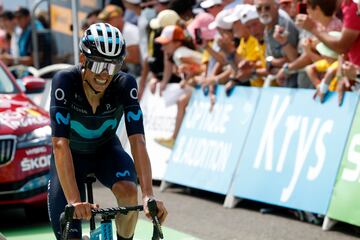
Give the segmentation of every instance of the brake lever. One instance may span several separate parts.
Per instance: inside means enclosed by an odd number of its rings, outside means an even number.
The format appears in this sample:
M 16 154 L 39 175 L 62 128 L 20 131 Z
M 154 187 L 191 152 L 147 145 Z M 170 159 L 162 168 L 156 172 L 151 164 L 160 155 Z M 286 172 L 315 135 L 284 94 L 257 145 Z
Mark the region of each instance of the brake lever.
M 147 203 L 148 208 L 151 216 L 154 228 L 154 232 L 152 240 L 164 239 L 163 234 L 160 222 L 157 216 L 158 209 L 156 203 L 155 199 L 149 199 Z

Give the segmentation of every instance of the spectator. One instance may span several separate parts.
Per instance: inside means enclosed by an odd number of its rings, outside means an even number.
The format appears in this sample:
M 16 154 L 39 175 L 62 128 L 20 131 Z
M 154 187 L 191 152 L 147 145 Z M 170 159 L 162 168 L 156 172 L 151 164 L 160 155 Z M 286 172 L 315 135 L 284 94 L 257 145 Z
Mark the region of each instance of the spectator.
M 232 9 L 224 9 L 217 14 L 213 22 L 209 23 L 209 30 L 217 30 L 214 41 L 203 41 L 202 47 L 204 48 L 204 56 L 208 55 L 208 57 L 203 57 L 203 63 L 206 64 L 206 68 L 204 78 L 201 82 L 205 94 L 210 93 L 210 98 L 211 106 L 210 110 L 212 110 L 216 100 L 215 90 L 216 88 L 216 84 L 221 80 L 225 73 L 219 73 L 219 69 L 227 64 L 225 54 L 222 52 L 218 42 L 221 38 L 227 35 L 232 37 L 232 23 L 225 22 L 224 19 L 227 16 L 232 12 Z
M 157 13 L 159 13 L 164 10 L 169 8 L 170 0 L 155 0 L 151 2 L 154 4 L 153 7 Z
M 160 43 L 163 47 L 165 53 L 167 57 L 171 58 L 177 68 L 176 72 L 182 76 L 182 80 L 184 81 L 200 72 L 201 72 L 201 54 L 197 52 L 186 47 L 184 43 L 185 43 L 186 39 L 184 31 L 181 27 L 174 25 L 176 26 L 168 26 L 163 29 L 161 35 L 154 40 Z M 185 112 L 186 107 L 191 97 L 192 90 L 188 85 L 184 84 L 181 89 L 177 89 L 175 94 L 171 96 L 166 97 L 165 100 L 168 106 L 176 101 L 178 108 L 174 132 L 170 138 L 159 138 L 155 139 L 158 143 L 162 145 L 167 147 L 172 148 L 174 144 L 180 128 Z
M 279 0 L 280 8 L 281 9 L 285 11 L 292 19 L 295 19 L 297 13 L 296 6 L 296 0 Z
M 216 61 L 217 61 L 222 64 L 220 65 L 224 65 L 226 64 L 226 60 L 224 54 L 220 53 L 220 49 L 217 43 L 217 42 L 221 37 L 225 35 L 229 35 L 232 31 L 232 23 L 225 22 L 224 19 L 227 16 L 232 12 L 232 9 L 224 9 L 216 15 L 214 21 L 209 24 L 209 29 L 211 30 L 215 28 L 218 33 L 219 34 L 215 35 L 214 43 L 204 41 L 203 45 L 205 49 L 211 56 L 211 57 L 208 62 L 207 73 L 206 75 L 208 76 L 212 75 Z
M 97 22 L 98 20 L 98 16 L 101 11 L 100 9 L 95 9 L 97 10 L 94 10 L 88 13 L 82 23 L 82 27 L 81 25 L 82 31 L 84 31 L 89 28 L 89 26 Z
M 136 76 L 140 76 L 140 61 L 139 38 L 139 32 L 138 27 L 130 23 L 123 21 L 123 9 L 115 5 L 107 5 L 100 13 L 97 18 L 101 21 L 106 22 L 119 29 L 123 34 L 126 43 L 126 47 L 127 55 L 125 61 L 127 67 L 129 72 Z
M 254 6 L 246 4 L 247 5 L 238 5 L 235 9 L 232 14 L 225 18 L 225 21 L 233 22 L 233 31 L 235 36 L 241 38 L 240 46 L 237 48 L 237 52 L 240 57 L 241 63 L 237 62 L 236 76 L 235 76 L 234 80 L 226 84 L 226 90 L 229 90 L 240 82 L 244 83 L 249 82 L 253 86 L 261 87 L 263 84 L 262 78 L 257 76 L 257 68 L 262 68 L 264 62 L 265 54 L 262 45 L 258 41 L 251 33 L 249 29 L 245 24 L 248 24 L 248 22 L 258 19 L 259 17 Z
M 358 5 L 356 4 L 359 0 L 342 0 L 341 5 L 343 16 L 343 24 L 342 33 L 340 38 L 333 37 L 324 29 L 317 29 L 315 20 L 310 16 L 301 14 L 296 17 L 296 25 L 312 33 L 322 42 L 327 46 L 335 51 L 340 54 L 346 53 L 350 61 L 356 65 L 360 66 L 360 19 L 358 15 L 357 17 Z M 340 105 L 342 102 L 343 91 L 350 88 L 347 87 L 348 84 L 346 80 L 342 81 L 339 81 L 337 89 L 340 92 L 339 103 Z
M 193 19 L 194 15 L 192 9 L 196 2 L 195 0 L 171 0 L 168 6 L 169 8 L 169 9 L 173 10 L 179 14 L 180 18 L 184 20 L 186 23 L 186 25 Z
M 222 0 L 206 0 L 202 2 L 201 1 L 200 5 L 204 10 L 215 17 L 224 7 L 224 5 Z
M 163 28 L 167 26 L 176 25 L 180 19 L 179 15 L 174 11 L 169 9 L 165 9 L 159 13 L 157 17 L 151 20 L 150 23 L 151 30 L 149 36 L 148 44 L 149 46 L 146 60 L 143 65 L 144 66 L 139 85 L 139 95 L 140 100 L 143 94 L 148 76 L 144 73 L 144 69 L 149 69 L 151 75 L 149 83 L 151 92 L 154 93 L 159 82 L 160 86 L 160 90 L 164 90 L 167 83 L 179 83 L 181 79 L 170 71 L 169 78 L 165 77 L 164 79 L 164 53 L 162 49 L 162 45 L 154 40 L 159 36 Z
M 33 55 L 32 42 L 32 31 L 33 31 L 31 23 L 31 18 L 29 10 L 25 8 L 19 8 L 14 15 L 16 19 L 17 25 L 21 28 L 22 32 L 20 36 L 18 41 L 19 57 L 12 55 L 1 55 L 0 58 L 3 61 L 8 65 L 12 65 L 21 64 L 29 66 L 33 65 L 33 58 L 32 53 Z M 35 26 L 36 30 L 42 30 L 44 29 L 41 23 L 37 20 L 35 20 Z M 39 52 L 39 59 L 45 59 L 45 52 Z
M 210 41 L 214 39 L 216 32 L 214 29 L 209 29 L 209 24 L 213 22 L 215 18 L 214 17 L 213 15 L 209 13 L 204 12 L 197 15 L 196 15 L 193 21 L 187 26 L 187 30 L 194 41 L 195 46 L 200 44 L 200 41 Z M 198 32 L 198 36 L 196 36 L 196 32 Z M 198 37 L 197 41 L 196 37 Z
M 317 29 L 315 20 L 310 16 L 301 14 L 297 16 L 296 21 L 296 25 L 312 33 L 322 42 L 330 48 L 334 50 L 340 54 L 347 53 L 350 60 L 353 63 L 360 66 L 360 18 L 356 15 L 357 11 L 357 4 L 353 1 L 359 1 L 357 0 L 342 0 L 341 7 L 343 14 L 343 24 L 342 33 L 340 38 L 330 36 L 326 29 Z
M 281 14 L 279 14 L 279 6 L 276 0 L 255 0 L 255 4 L 259 17 L 261 23 L 265 25 L 266 61 L 268 67 L 269 73 L 276 74 L 285 62 L 292 61 L 298 57 L 297 47 L 299 39 L 299 33 L 297 29 L 294 25 L 291 19 L 285 17 Z M 296 74 L 288 78 L 288 81 L 282 85 L 284 86 L 291 87 L 297 87 L 297 78 Z
M 318 41 L 312 34 L 304 30 L 302 30 L 300 34 L 300 43 L 298 46 L 298 51 L 301 52 L 301 56 L 295 60 L 289 63 L 284 64 L 283 68 L 279 71 L 276 78 L 280 81 L 288 76 L 291 72 L 300 70 L 322 58 L 318 53 L 315 48 Z M 307 12 L 312 18 L 316 18 L 317 22 L 316 26 L 320 29 L 324 29 L 328 32 L 335 31 L 341 31 L 342 23 L 335 15 L 337 7 L 337 0 L 308 0 L 307 8 Z M 304 72 L 298 72 L 297 82 L 299 87 L 304 88 L 313 88 L 313 85 L 310 80 Z
M 147 51 L 148 41 L 147 43 L 148 35 L 148 28 L 149 22 L 152 18 L 156 17 L 156 13 L 154 9 L 151 4 L 143 4 L 141 0 L 122 0 L 122 2 L 126 10 L 130 11 L 136 14 L 137 18 L 137 25 L 139 32 L 139 46 L 141 58 L 141 63 L 143 63 L 146 57 Z
M 49 13 L 46 11 L 39 11 L 36 16 L 38 21 L 42 24 L 45 29 L 49 29 L 50 28 Z
M 0 18 L 1 28 L 5 30 L 6 37 L 5 42 L 6 40 L 5 44 L 7 45 L 2 53 L 3 54 L 9 54 L 13 56 L 15 58 L 19 58 L 19 51 L 18 40 L 21 33 L 21 29 L 17 27 L 14 13 L 10 11 L 4 11 L 0 16 Z
M 322 59 L 321 59 L 306 67 L 305 70 L 308 76 L 315 88 L 321 88 L 320 90 L 322 94 L 326 93 L 329 90 L 334 91 L 336 87 L 336 79 L 333 81 L 332 86 L 329 87 L 331 81 L 335 76 L 336 72 L 338 68 L 338 64 L 337 60 L 338 58 L 338 54 L 332 50 L 327 47 L 322 43 L 318 43 L 316 47 L 317 52 L 321 55 Z M 330 35 L 339 37 L 340 32 L 330 32 Z M 321 81 L 321 76 L 324 76 L 324 77 Z

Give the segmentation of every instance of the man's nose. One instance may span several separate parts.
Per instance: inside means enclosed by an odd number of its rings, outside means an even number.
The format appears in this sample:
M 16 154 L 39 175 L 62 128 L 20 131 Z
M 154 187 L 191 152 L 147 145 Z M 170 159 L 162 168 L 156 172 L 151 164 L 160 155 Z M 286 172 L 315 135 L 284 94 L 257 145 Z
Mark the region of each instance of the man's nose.
M 109 77 L 109 73 L 107 69 L 103 69 L 100 74 L 99 73 L 100 78 L 105 79 Z

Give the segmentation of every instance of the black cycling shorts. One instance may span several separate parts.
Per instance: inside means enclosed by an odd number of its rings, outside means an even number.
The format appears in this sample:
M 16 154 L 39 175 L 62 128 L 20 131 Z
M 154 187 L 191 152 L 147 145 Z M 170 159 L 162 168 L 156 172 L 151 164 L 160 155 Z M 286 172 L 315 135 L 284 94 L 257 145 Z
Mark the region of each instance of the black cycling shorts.
M 85 181 L 87 174 L 94 173 L 96 177 L 102 184 L 110 189 L 112 188 L 113 184 L 119 181 L 131 181 L 135 183 L 137 182 L 137 178 L 134 163 L 130 156 L 124 151 L 118 138 L 115 137 L 101 146 L 95 154 L 88 154 L 72 152 L 73 159 L 77 184 L 81 195 L 81 200 L 85 202 Z M 53 230 L 57 238 L 59 240 L 61 235 L 59 218 L 61 213 L 63 212 L 67 202 L 63 192 L 57 175 L 54 157 L 53 155 L 51 158 L 50 174 L 50 178 L 48 186 L 48 207 L 49 215 Z M 81 222 L 75 219 L 68 234 L 70 238 L 81 238 L 82 234 L 81 227 Z

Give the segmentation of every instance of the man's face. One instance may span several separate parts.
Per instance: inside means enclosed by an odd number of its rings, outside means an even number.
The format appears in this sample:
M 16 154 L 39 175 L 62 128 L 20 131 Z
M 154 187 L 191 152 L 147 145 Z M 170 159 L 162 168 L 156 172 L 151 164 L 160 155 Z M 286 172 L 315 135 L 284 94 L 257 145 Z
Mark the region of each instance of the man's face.
M 26 16 L 20 16 L 16 17 L 16 20 L 17 24 L 21 29 L 25 29 L 29 22 L 30 22 L 30 18 Z
M 295 17 L 296 15 L 296 11 L 295 2 L 293 1 L 286 1 L 281 3 L 280 4 L 280 8 L 282 9 L 288 13 L 290 17 Z
M 218 4 L 216 5 L 215 5 L 211 7 L 206 9 L 206 12 L 210 13 L 212 16 L 216 17 L 216 16 L 223 8 L 223 6 Z
M 257 38 L 258 41 L 263 41 L 264 39 L 264 25 L 258 20 L 260 19 L 254 19 L 249 21 L 244 25 L 249 29 L 249 30 L 251 34 L 252 35 Z
M 233 34 L 231 28 L 230 30 L 220 29 L 222 28 L 217 28 L 217 30 L 221 37 L 228 36 L 231 38 L 233 38 Z
M 91 70 L 90 67 L 89 63 L 86 59 L 86 58 L 82 53 L 80 56 L 80 61 L 83 65 L 85 67 L 84 80 L 87 80 L 91 86 L 93 88 L 97 91 L 102 92 L 104 92 L 111 82 L 112 78 L 115 73 L 112 75 L 109 74 L 108 70 L 104 68 L 100 73 L 96 73 Z
M 237 21 L 233 23 L 233 32 L 235 37 L 240 38 L 245 37 L 247 33 L 248 29 L 246 29 L 246 27 L 240 22 L 242 21 Z
M 11 33 L 12 33 L 14 29 L 16 24 L 14 20 L 10 20 L 5 18 L 0 18 L 0 27 L 4 29 L 5 29 L 6 32 Z
M 278 14 L 278 6 L 275 2 L 274 0 L 255 0 L 255 4 L 257 11 L 259 15 L 260 22 L 265 25 L 269 25 L 270 24 L 277 18 Z

